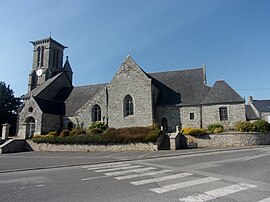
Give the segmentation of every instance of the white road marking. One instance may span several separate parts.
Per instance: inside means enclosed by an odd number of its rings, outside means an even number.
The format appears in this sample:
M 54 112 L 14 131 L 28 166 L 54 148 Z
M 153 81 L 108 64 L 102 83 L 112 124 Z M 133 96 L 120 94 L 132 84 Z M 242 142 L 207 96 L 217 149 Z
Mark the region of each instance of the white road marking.
M 106 166 L 110 166 L 124 164 L 121 162 L 116 162 L 112 163 L 103 163 L 99 164 L 91 165 L 82 166 L 82 168 L 97 168 L 95 167 L 99 168 L 98 167 Z
M 105 172 L 119 170 L 125 170 L 126 169 L 139 168 L 144 166 L 138 165 L 134 166 L 128 166 L 113 168 L 107 169 L 97 170 L 94 172 Z
M 210 177 L 206 177 L 201 179 L 193 180 L 185 182 L 178 183 L 165 186 L 159 187 L 161 188 L 154 188 L 149 190 L 158 193 L 162 193 L 170 191 L 173 191 L 179 189 L 196 185 L 207 183 L 220 180 L 222 179 Z
M 111 176 L 98 176 L 96 177 L 84 178 L 80 180 L 84 181 L 96 179 L 98 179 L 110 177 Z
M 178 173 L 180 174 L 176 174 L 160 177 L 151 179 L 147 179 L 138 181 L 130 182 L 131 184 L 136 185 L 142 185 L 151 183 L 164 181 L 174 179 L 180 178 L 193 175 L 194 174 L 188 173 Z
M 95 167 L 87 168 L 87 170 L 95 170 L 100 169 L 113 168 L 122 167 L 132 165 L 130 164 L 120 164 L 116 165 L 109 165 L 105 166 Z
M 160 171 L 150 172 L 138 174 L 134 174 L 123 176 L 115 177 L 116 180 L 120 180 L 129 179 L 145 176 L 149 176 L 165 173 L 172 172 L 172 170 L 162 170 Z
M 200 194 L 196 196 L 190 196 L 186 198 L 179 199 L 179 201 L 190 202 L 204 202 L 210 200 L 216 199 L 227 195 L 242 191 L 247 190 L 247 189 L 256 187 L 256 185 L 247 184 L 243 183 L 239 183 L 241 184 L 237 184 L 228 186 L 221 188 L 216 189 L 208 191 L 202 194 Z
M 268 198 L 266 198 L 259 201 L 257 202 L 270 202 L 270 197 Z
M 134 169 L 132 170 L 122 171 L 107 173 L 105 173 L 105 175 L 112 176 L 123 175 L 125 174 L 134 172 L 135 173 L 139 173 L 149 170 L 157 169 L 153 167 L 148 167 L 146 168 Z

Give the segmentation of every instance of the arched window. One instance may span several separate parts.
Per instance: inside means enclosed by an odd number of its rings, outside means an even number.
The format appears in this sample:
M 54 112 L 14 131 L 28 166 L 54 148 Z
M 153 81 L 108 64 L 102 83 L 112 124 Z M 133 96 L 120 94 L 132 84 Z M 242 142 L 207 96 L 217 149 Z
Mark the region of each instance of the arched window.
M 99 105 L 94 105 L 92 109 L 92 122 L 101 121 L 101 109 Z
M 161 126 L 162 126 L 164 131 L 167 131 L 168 129 L 168 123 L 167 118 L 163 117 L 161 120 Z
M 220 107 L 219 109 L 220 121 L 227 120 L 228 120 L 228 116 L 227 107 Z
M 35 119 L 32 117 L 28 117 L 28 119 L 27 117 L 25 121 L 26 125 L 26 137 L 29 138 L 30 138 L 34 135 L 35 131 Z
M 42 46 L 41 49 L 41 57 L 40 62 L 41 66 L 43 66 L 44 54 L 44 46 Z
M 40 53 L 41 55 L 40 47 L 38 47 L 37 50 L 37 67 L 41 66 L 40 65 Z
M 123 105 L 124 109 L 124 117 L 131 115 L 135 114 L 134 113 L 133 98 L 129 95 L 127 95 L 124 99 Z

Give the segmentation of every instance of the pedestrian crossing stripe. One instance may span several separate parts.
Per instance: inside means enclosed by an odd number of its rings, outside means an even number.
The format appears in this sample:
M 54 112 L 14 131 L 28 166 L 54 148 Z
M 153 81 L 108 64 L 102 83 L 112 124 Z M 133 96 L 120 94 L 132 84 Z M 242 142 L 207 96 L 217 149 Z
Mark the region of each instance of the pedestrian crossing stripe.
M 142 185 L 151 183 L 164 181 L 173 179 L 182 178 L 184 177 L 194 175 L 190 173 L 178 173 L 180 174 L 175 174 L 162 177 L 155 178 L 151 179 L 149 179 L 138 181 L 130 182 L 131 184 L 136 185 Z
M 135 168 L 140 168 L 144 166 L 139 165 L 135 165 L 133 166 L 128 166 L 113 168 L 107 169 L 97 170 L 94 172 L 106 172 L 110 171 L 121 170 Z
M 168 170 L 166 169 L 164 170 L 158 171 L 148 172 L 137 174 L 132 174 L 123 176 L 115 177 L 116 180 L 122 180 L 135 178 L 139 177 L 148 176 L 156 175 L 166 173 L 172 172 L 172 170 Z
M 114 162 L 112 163 L 103 163 L 99 164 L 91 165 L 82 166 L 82 168 L 87 168 L 85 169 L 92 168 L 96 168 L 104 166 L 111 166 L 124 164 L 121 162 Z
M 131 170 L 121 171 L 106 173 L 104 174 L 110 176 L 124 175 L 128 173 L 133 173 L 131 172 L 135 173 L 139 173 L 149 170 L 157 169 L 154 167 L 148 167 L 144 168 L 135 169 Z
M 163 193 L 176 190 L 179 189 L 196 185 L 212 182 L 217 181 L 222 179 L 211 177 L 205 177 L 207 178 L 198 179 L 185 182 L 178 183 L 165 186 L 164 186 L 157 188 L 150 189 L 150 191 L 152 191 L 156 193 Z
M 209 200 L 213 200 L 222 197 L 227 196 L 227 195 L 242 191 L 246 190 L 250 188 L 254 188 L 257 186 L 255 185 L 248 184 L 242 183 L 238 184 L 228 186 L 221 188 L 216 189 L 205 192 L 196 196 L 191 196 L 184 198 L 179 199 L 179 201 L 186 202 L 204 202 Z
M 118 165 L 108 165 L 104 166 L 94 167 L 87 168 L 87 170 L 93 170 L 102 169 L 115 168 L 129 166 L 132 164 L 120 164 Z
M 259 201 L 257 202 L 270 202 L 270 197 L 268 198 L 266 198 Z

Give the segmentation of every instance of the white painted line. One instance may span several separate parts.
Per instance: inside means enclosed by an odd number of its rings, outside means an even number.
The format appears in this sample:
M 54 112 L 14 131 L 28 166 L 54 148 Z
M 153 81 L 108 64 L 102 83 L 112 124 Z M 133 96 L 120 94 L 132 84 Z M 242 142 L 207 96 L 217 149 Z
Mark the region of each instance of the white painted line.
M 107 169 L 97 170 L 94 172 L 105 172 L 119 170 L 125 170 L 126 169 L 139 168 L 144 166 L 138 165 L 134 166 L 128 166 L 113 168 Z
M 164 181 L 174 179 L 180 178 L 193 175 L 194 174 L 188 173 L 178 173 L 180 174 L 175 174 L 162 177 L 155 178 L 151 179 L 147 179 L 138 181 L 130 182 L 131 184 L 136 185 L 142 185 L 151 183 Z
M 80 180 L 84 181 L 96 179 L 98 179 L 110 177 L 111 176 L 98 176 L 96 177 L 84 178 Z
M 268 198 L 266 198 L 259 201 L 257 202 L 270 202 L 270 197 Z
M 196 185 L 207 183 L 220 180 L 219 178 L 208 177 L 200 179 L 194 180 L 193 180 L 185 182 L 178 183 L 160 187 L 161 188 L 154 188 L 149 190 L 158 193 L 162 193 L 170 191 L 173 191 L 179 189 Z
M 148 167 L 146 168 L 134 169 L 132 170 L 122 171 L 107 173 L 104 174 L 110 176 L 124 175 L 128 173 L 133 173 L 131 172 L 138 173 L 139 173 L 149 170 L 157 169 L 153 167 Z
M 36 185 L 36 187 L 43 187 L 45 185 L 43 184 L 40 184 Z
M 124 164 L 121 162 L 116 162 L 112 163 L 104 163 L 92 165 L 82 166 L 82 168 L 92 168 L 106 166 L 110 166 Z
M 190 196 L 186 198 L 179 199 L 179 201 L 190 202 L 204 202 L 209 200 L 213 200 L 231 194 L 242 191 L 247 190 L 247 189 L 256 187 L 256 185 L 252 185 L 243 183 L 239 183 L 241 184 L 232 185 L 221 188 L 220 188 L 205 192 L 205 193 L 197 195 L 198 196 Z
M 165 173 L 172 172 L 172 170 L 162 170 L 160 171 L 150 172 L 138 174 L 134 174 L 123 176 L 115 177 L 116 180 L 120 180 L 129 179 L 145 176 L 149 176 Z
M 130 164 L 120 164 L 118 165 L 110 165 L 97 167 L 87 168 L 87 170 L 93 170 L 102 169 L 111 168 L 122 167 L 132 165 Z

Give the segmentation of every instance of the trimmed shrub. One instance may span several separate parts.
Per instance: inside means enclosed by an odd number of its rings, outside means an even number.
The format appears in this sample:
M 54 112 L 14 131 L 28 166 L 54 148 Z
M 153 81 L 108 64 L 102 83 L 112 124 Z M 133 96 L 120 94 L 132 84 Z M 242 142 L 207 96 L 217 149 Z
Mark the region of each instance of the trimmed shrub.
M 206 129 L 192 128 L 183 128 L 181 132 L 181 134 L 186 135 L 203 135 L 207 134 L 207 130 Z
M 270 132 L 270 125 L 267 121 L 263 120 L 257 120 L 259 121 L 255 121 L 253 124 L 254 128 L 256 132 L 261 132 L 265 133 Z
M 70 130 L 70 136 L 78 135 L 85 134 L 86 134 L 86 131 L 85 130 L 81 128 L 77 128 L 77 130 L 75 127 L 74 130 L 73 128 L 71 132 Z
M 254 126 L 251 122 L 245 121 L 239 121 L 241 122 L 237 122 L 235 125 L 235 129 L 238 131 L 243 132 L 254 132 L 255 130 Z
M 66 130 L 62 130 L 60 134 L 60 137 L 65 137 L 70 135 L 70 130 L 64 129 Z
M 144 143 L 151 142 L 156 142 L 158 137 L 163 132 L 159 128 L 151 127 L 135 127 L 131 128 L 124 128 L 120 129 L 108 128 L 105 132 L 97 128 L 90 131 L 96 131 L 103 132 L 101 135 L 70 135 L 70 130 L 63 130 L 60 135 L 56 137 L 50 136 L 37 136 L 33 138 L 33 141 L 37 143 L 63 144 L 104 144 L 106 145 L 110 143 L 120 143 L 118 144 L 127 143 L 135 143 L 140 142 Z
M 214 133 L 220 133 L 224 132 L 224 127 L 220 124 L 212 124 L 208 125 L 208 128 L 207 128 L 209 132 Z
M 99 121 L 91 123 L 90 128 L 89 126 L 89 130 L 96 128 L 102 129 L 104 131 L 108 128 L 107 124 L 103 122 Z
M 99 128 L 92 128 L 94 129 L 90 129 L 90 134 L 93 135 L 99 135 L 103 133 L 105 131 Z

